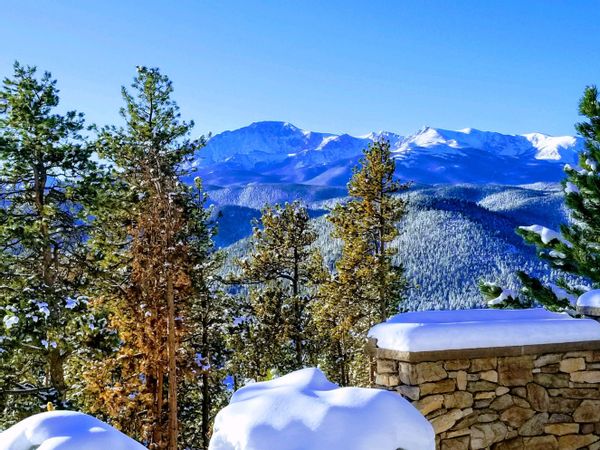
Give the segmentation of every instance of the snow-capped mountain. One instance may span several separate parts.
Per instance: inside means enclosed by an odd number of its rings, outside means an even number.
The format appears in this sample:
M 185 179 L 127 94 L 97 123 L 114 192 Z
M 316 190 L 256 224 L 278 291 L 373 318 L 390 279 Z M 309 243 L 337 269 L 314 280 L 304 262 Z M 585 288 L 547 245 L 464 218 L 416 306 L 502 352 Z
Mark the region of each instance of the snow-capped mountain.
M 582 140 L 571 136 L 555 137 L 537 133 L 521 135 L 510 135 L 468 128 L 456 131 L 425 127 L 406 137 L 383 131 L 358 137 L 307 131 L 285 122 L 258 122 L 237 130 L 220 133 L 212 138 L 198 156 L 198 171 L 208 184 L 223 186 L 256 183 L 297 183 L 324 186 L 343 186 L 348 180 L 364 148 L 375 139 L 387 139 L 397 160 L 397 173 L 400 178 L 423 183 L 482 183 L 517 184 L 537 182 L 556 182 L 563 178 L 562 166 L 566 163 L 576 163 L 577 154 L 582 148 Z

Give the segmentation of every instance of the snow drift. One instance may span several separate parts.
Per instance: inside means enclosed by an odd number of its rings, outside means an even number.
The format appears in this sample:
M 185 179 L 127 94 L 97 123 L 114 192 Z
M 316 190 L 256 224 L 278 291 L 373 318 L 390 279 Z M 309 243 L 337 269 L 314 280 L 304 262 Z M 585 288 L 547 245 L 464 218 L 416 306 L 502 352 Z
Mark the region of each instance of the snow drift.
M 143 450 L 147 448 L 107 424 L 93 417 L 82 413 L 71 411 L 50 411 L 31 416 L 6 430 L 0 434 L 0 450 L 29 450 L 33 449 L 48 450 Z
M 250 384 L 235 392 L 229 405 L 218 413 L 215 422 L 214 433 L 209 446 L 209 450 L 331 450 L 335 449 L 354 450 L 395 450 L 399 448 L 406 450 L 431 450 L 435 449 L 434 432 L 428 421 L 408 402 L 396 393 L 383 390 L 349 387 L 341 388 L 327 380 L 325 376 L 319 369 L 310 368 L 297 371 L 271 381 Z

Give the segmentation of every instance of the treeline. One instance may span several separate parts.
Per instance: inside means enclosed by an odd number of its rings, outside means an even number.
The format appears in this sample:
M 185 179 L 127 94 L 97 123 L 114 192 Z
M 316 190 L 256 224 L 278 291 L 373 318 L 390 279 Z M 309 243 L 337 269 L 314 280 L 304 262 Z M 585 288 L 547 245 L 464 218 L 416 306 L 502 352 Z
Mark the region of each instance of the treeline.
M 341 253 L 331 270 L 315 245 L 319 236 L 303 204 L 267 205 L 255 225 L 248 258 L 236 260 L 236 268 L 223 275 L 224 254 L 213 243 L 216 232 L 201 179 L 183 184 L 192 160 L 206 139 L 191 139 L 192 123 L 181 119 L 170 80 L 157 69 L 138 67 L 132 86 L 123 89 L 122 126 L 91 127 L 77 111 L 59 113 L 58 89 L 50 74 L 16 63 L 13 75 L 3 81 L 0 97 L 0 429 L 48 407 L 79 409 L 105 419 L 150 448 L 207 448 L 212 420 L 233 388 L 251 380 L 262 380 L 306 366 L 319 365 L 339 384 L 368 384 L 371 371 L 363 349 L 368 328 L 397 311 L 407 284 L 391 243 L 398 236 L 397 223 L 405 215 L 406 201 L 396 195 L 409 187 L 394 180 L 394 164 L 387 142 L 376 142 L 367 149 L 349 184 L 349 201 L 335 206 L 328 216 L 334 230 L 329 238 L 341 241 Z

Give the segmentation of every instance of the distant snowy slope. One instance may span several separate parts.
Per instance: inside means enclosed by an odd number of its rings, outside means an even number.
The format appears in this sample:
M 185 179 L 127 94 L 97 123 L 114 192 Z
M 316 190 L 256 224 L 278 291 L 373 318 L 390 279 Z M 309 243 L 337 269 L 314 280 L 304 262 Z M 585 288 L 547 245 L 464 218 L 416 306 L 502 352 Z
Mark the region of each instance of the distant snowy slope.
M 553 137 L 538 133 L 511 135 L 469 128 L 455 131 L 426 127 L 407 137 L 383 131 L 359 137 L 307 131 L 285 122 L 258 122 L 236 130 L 223 132 L 210 139 L 206 147 L 199 152 L 197 160 L 198 172 L 208 183 L 222 186 L 243 185 L 250 183 L 297 183 L 324 186 L 344 186 L 350 177 L 354 166 L 369 143 L 382 138 L 389 141 L 397 163 L 397 174 L 400 178 L 428 184 L 438 183 L 517 184 L 558 181 L 563 177 L 562 164 L 576 162 L 577 154 L 582 148 L 582 140 L 571 136 Z

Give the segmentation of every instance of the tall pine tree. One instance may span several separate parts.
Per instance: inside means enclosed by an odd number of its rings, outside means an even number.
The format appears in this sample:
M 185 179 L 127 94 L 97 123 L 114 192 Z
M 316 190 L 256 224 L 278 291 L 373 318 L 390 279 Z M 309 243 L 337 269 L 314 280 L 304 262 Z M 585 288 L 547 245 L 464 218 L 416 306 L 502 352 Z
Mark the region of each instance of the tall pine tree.
M 84 119 L 82 114 L 72 111 L 62 114 L 56 112 L 59 102 L 57 84 L 47 72 L 38 77 L 36 68 L 14 64 L 14 76 L 4 80 L 0 96 L 0 343 L 0 422 L 16 420 L 24 414 L 40 412 L 40 405 L 51 402 L 63 408 L 71 397 L 73 380 L 69 380 L 67 367 L 80 352 L 93 329 L 93 318 L 87 313 L 87 301 L 84 295 L 89 276 L 85 242 L 91 223 L 84 206 L 94 186 L 98 168 L 91 158 L 93 149 L 83 141 Z
M 190 312 L 194 291 L 193 268 L 198 262 L 191 258 L 191 247 L 198 245 L 188 233 L 196 228 L 190 223 L 197 219 L 192 213 L 190 197 L 196 187 L 188 188 L 179 181 L 189 160 L 203 142 L 188 139 L 192 123 L 181 122 L 177 106 L 171 98 L 173 88 L 170 80 L 156 69 L 139 67 L 130 92 L 124 87 L 122 91 L 126 106 L 120 111 L 127 125 L 123 128 L 108 127 L 102 130 L 98 139 L 99 153 L 114 165 L 114 175 L 124 192 L 126 211 L 98 214 L 103 219 L 121 218 L 122 223 L 104 223 L 108 231 L 93 239 L 98 251 L 106 256 L 116 273 L 112 280 L 112 288 L 102 293 L 100 305 L 110 311 L 111 325 L 118 334 L 120 342 L 115 355 L 98 362 L 88 373 L 88 398 L 92 398 L 91 410 L 102 412 L 115 424 L 150 447 L 177 449 L 179 431 L 177 394 L 181 379 L 192 375 L 189 362 L 195 360 L 191 347 L 185 344 L 192 330 Z M 119 245 L 102 237 L 107 235 L 113 238 L 119 235 L 115 227 L 121 229 L 121 242 L 125 249 L 116 260 L 110 247 Z
M 233 357 L 233 368 L 243 377 L 257 379 L 268 377 L 270 371 L 285 372 L 298 369 L 315 362 L 316 347 L 308 308 L 315 297 L 316 287 L 323 277 L 323 262 L 320 254 L 313 246 L 317 236 L 311 224 L 307 208 L 298 201 L 282 205 L 267 206 L 263 209 L 260 222 L 255 224 L 249 258 L 237 261 L 242 274 L 229 280 L 249 287 L 249 294 L 242 299 L 241 306 L 235 325 L 238 331 L 231 336 L 231 344 L 236 351 Z
M 389 245 L 399 233 L 397 225 L 405 213 L 406 201 L 395 195 L 409 188 L 394 179 L 395 163 L 391 155 L 389 143 L 384 140 L 372 144 L 367 148 L 348 186 L 350 201 L 335 206 L 328 218 L 334 226 L 333 236 L 342 241 L 342 254 L 335 266 L 336 270 L 331 279 L 322 285 L 319 301 L 315 306 L 314 314 L 324 343 L 322 363 L 330 378 L 345 386 L 352 384 L 367 384 L 370 376 L 369 364 L 364 349 L 368 329 L 376 323 L 383 321 L 398 310 L 406 285 L 402 267 L 392 262 L 396 250 Z
M 525 226 L 517 228 L 517 233 L 523 237 L 526 242 L 536 246 L 539 257 L 547 262 L 554 269 L 567 275 L 574 275 L 586 281 L 593 287 L 597 287 L 600 282 L 600 201 L 600 100 L 596 86 L 586 87 L 584 94 L 579 103 L 579 111 L 587 120 L 576 125 L 576 130 L 585 140 L 585 150 L 579 155 L 579 167 L 565 166 L 566 179 L 562 182 L 565 194 L 565 203 L 571 218 L 570 223 L 561 225 L 560 232 L 552 230 L 540 225 Z M 576 298 L 583 293 L 585 288 L 579 283 L 572 283 L 565 277 L 559 279 L 556 284 L 544 284 L 538 279 L 520 270 L 517 274 L 522 288 L 517 292 L 505 289 L 490 283 L 482 283 L 480 287 L 484 296 L 489 302 L 490 306 L 502 308 L 511 307 L 528 307 L 539 304 L 550 310 L 557 311 L 572 309 Z

